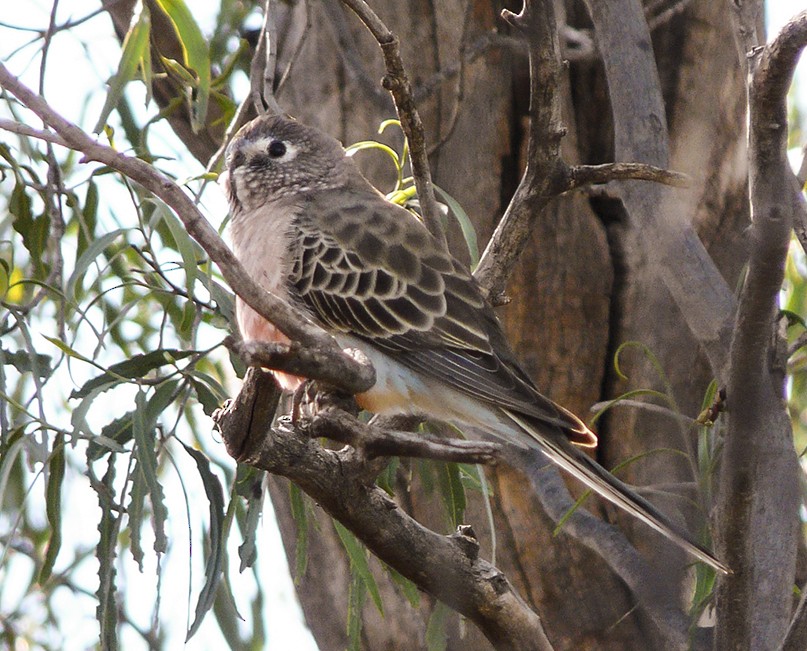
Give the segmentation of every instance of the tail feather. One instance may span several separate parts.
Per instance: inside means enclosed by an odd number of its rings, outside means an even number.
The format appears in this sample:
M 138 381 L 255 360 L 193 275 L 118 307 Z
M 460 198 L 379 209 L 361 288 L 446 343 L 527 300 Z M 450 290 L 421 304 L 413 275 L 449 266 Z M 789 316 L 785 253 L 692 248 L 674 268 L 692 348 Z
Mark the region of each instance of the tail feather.
M 678 545 L 690 554 L 724 574 L 731 574 L 731 569 L 718 559 L 705 547 L 693 540 L 692 536 L 681 527 L 673 523 L 650 503 L 586 455 L 564 440 L 556 440 L 538 433 L 528 420 L 506 408 L 502 408 L 502 412 L 508 416 L 516 425 L 533 438 L 542 452 L 556 464 L 603 497 L 645 523 Z

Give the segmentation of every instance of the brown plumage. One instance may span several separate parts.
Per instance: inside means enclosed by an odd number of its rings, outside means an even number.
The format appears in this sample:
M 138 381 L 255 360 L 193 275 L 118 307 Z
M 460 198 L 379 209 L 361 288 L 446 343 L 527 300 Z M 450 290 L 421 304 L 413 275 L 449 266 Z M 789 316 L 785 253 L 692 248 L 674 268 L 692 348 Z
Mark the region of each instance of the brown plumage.
M 356 397 L 361 407 L 379 413 L 424 412 L 469 432 L 493 436 L 517 446 L 535 448 L 599 494 L 656 529 L 701 560 L 724 572 L 728 569 L 678 525 L 571 444 L 596 446 L 596 437 L 579 418 L 541 394 L 516 361 L 495 314 L 466 268 L 445 251 L 411 212 L 389 202 L 366 181 L 338 142 L 321 132 L 283 117 L 264 115 L 242 129 L 229 147 L 225 185 L 232 206 L 232 235 L 235 253 L 258 283 L 305 308 L 345 346 L 358 347 L 371 359 L 379 377 L 373 389 Z M 237 306 L 239 325 L 245 339 L 283 340 L 283 335 L 239 300 Z M 277 373 L 285 388 L 294 388 L 300 379 Z

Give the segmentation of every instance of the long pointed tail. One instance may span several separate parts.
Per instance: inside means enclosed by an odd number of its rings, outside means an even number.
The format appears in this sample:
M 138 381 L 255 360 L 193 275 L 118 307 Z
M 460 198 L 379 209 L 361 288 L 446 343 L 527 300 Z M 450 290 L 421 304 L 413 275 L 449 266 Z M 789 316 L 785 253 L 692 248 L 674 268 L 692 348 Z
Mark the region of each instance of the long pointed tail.
M 707 549 L 692 539 L 691 535 L 682 528 L 669 520 L 648 501 L 640 496 L 594 461 L 565 441 L 555 440 L 536 431 L 536 427 L 530 424 L 527 419 L 503 407 L 502 412 L 507 416 L 536 442 L 543 453 L 555 463 L 601 496 L 647 524 L 678 545 L 690 554 L 721 572 L 727 574 L 731 573 L 730 568 L 720 561 Z

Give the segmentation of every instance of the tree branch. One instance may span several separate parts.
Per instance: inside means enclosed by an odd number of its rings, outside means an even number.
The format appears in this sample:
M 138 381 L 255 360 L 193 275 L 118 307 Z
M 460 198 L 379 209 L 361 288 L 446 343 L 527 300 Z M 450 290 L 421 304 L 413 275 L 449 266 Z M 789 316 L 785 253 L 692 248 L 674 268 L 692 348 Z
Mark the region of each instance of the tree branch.
M 475 623 L 497 649 L 551 651 L 551 647 L 543 631 L 539 617 L 530 609 L 499 570 L 478 556 L 478 542 L 463 530 L 449 536 L 440 535 L 425 528 L 407 514 L 379 487 L 368 485 L 362 456 L 348 448 L 336 452 L 324 449 L 308 437 L 284 427 L 269 429 L 272 411 L 266 406 L 276 400 L 276 387 L 271 377 L 251 368 L 245 379 L 242 391 L 229 407 L 219 415 L 219 424 L 228 452 L 241 462 L 286 477 L 296 483 L 333 517 L 350 529 L 379 558 L 427 592 L 440 599 Z
M 382 84 L 392 95 L 400 121 L 408 142 L 412 172 L 424 222 L 428 229 L 445 247 L 446 239 L 439 209 L 436 202 L 428 159 L 423 125 L 414 101 L 410 82 L 405 70 L 401 56 L 398 39 L 363 0 L 342 0 L 362 21 L 380 45 L 384 58 L 387 71 Z
M 480 464 L 490 464 L 495 462 L 502 447 L 499 443 L 439 438 L 423 432 L 414 433 L 398 430 L 388 430 L 361 422 L 357 418 L 338 408 L 328 407 L 324 410 L 318 412 L 316 416 L 304 429 L 313 437 L 324 437 L 345 443 L 360 451 L 368 458 L 398 456 L 431 459 L 461 463 Z
M 531 0 L 525 0 L 521 12 L 517 15 L 505 10 L 501 16 L 527 39 L 530 67 L 530 126 L 526 169 L 517 189 L 485 250 L 475 271 L 474 275 L 493 303 L 500 302 L 508 278 L 527 242 L 532 229 L 532 224 L 551 199 L 565 191 L 566 168 L 560 156 L 560 141 L 566 131 L 561 122 L 560 98 L 558 90 L 563 72 L 554 11 L 551 2 L 543 2 L 538 9 Z
M 342 354 L 334 339 L 313 322 L 305 312 L 284 302 L 259 286 L 249 277 L 240 263 L 183 189 L 144 161 L 118 152 L 95 141 L 82 130 L 59 115 L 44 99 L 25 86 L 0 62 L 0 85 L 14 95 L 64 140 L 67 146 L 84 154 L 82 161 L 98 161 L 120 172 L 153 193 L 175 211 L 189 233 L 218 265 L 225 279 L 233 290 L 251 307 L 262 316 L 277 326 L 286 336 L 306 347 L 329 353 L 346 375 L 368 373 L 354 359 Z
M 583 185 L 599 183 L 606 183 L 619 180 L 642 180 L 651 181 L 672 187 L 687 188 L 692 180 L 685 174 L 641 163 L 608 163 L 599 165 L 583 165 L 571 166 L 568 171 L 570 189 Z
M 791 609 L 799 531 L 799 469 L 784 399 L 785 365 L 775 323 L 797 198 L 787 158 L 787 116 L 786 97 L 800 53 L 807 43 L 807 12 L 802 12 L 787 24 L 773 42 L 765 48 L 751 79 L 749 94 L 749 142 L 752 225 L 750 233 L 751 248 L 748 272 L 739 303 L 727 391 L 728 429 L 724 445 L 720 482 L 717 550 L 736 573 L 723 579 L 718 586 L 716 648 L 764 648 L 785 638 Z

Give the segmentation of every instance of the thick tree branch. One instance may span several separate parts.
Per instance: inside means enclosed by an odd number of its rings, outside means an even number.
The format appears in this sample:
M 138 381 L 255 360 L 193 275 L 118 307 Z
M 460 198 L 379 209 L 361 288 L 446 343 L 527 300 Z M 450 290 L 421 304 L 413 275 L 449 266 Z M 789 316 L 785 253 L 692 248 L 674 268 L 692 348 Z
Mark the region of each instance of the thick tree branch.
M 677 211 L 670 191 L 655 183 L 629 181 L 623 184 L 622 200 L 642 241 L 649 261 L 670 292 L 688 327 L 703 348 L 715 377 L 723 384 L 727 375 L 729 347 L 736 305 L 731 291 L 687 219 Z M 607 78 L 614 123 L 616 161 L 635 161 L 664 168 L 668 165 L 669 149 L 665 113 L 656 64 L 647 25 L 635 0 L 613 0 L 606 2 L 587 1 Z
M 343 372 L 360 376 L 369 371 L 349 356 L 342 355 L 336 342 L 299 309 L 284 302 L 259 286 L 249 277 L 240 263 L 183 189 L 144 161 L 120 153 L 95 141 L 82 130 L 59 115 L 44 99 L 25 86 L 0 62 L 0 85 L 15 96 L 63 139 L 66 145 L 84 155 L 83 161 L 97 161 L 107 165 L 140 184 L 171 207 L 183 223 L 189 233 L 218 265 L 226 281 L 239 296 L 262 316 L 276 325 L 286 336 L 306 347 L 326 351 L 336 362 L 340 360 Z M 363 376 L 368 380 L 367 389 L 374 383 L 369 376 Z
M 347 448 L 337 452 L 324 449 L 308 437 L 284 427 L 273 428 L 268 434 L 272 413 L 264 407 L 277 395 L 274 382 L 267 374 L 251 369 L 246 378 L 242 392 L 219 417 L 219 425 L 229 453 L 242 462 L 288 478 L 297 484 L 323 508 L 358 536 L 376 556 L 431 594 L 467 617 L 479 627 L 497 649 L 552 651 L 539 618 L 515 592 L 506 577 L 496 568 L 478 556 L 478 543 L 463 530 L 451 536 L 441 535 L 427 529 L 409 516 L 381 489 L 367 483 L 362 456 Z
M 384 87 L 392 95 L 400 121 L 408 142 L 412 172 L 424 222 L 431 233 L 446 247 L 446 240 L 439 209 L 436 202 L 428 159 L 423 125 L 414 102 L 411 84 L 407 75 L 401 58 L 398 38 L 391 32 L 364 0 L 342 0 L 360 19 L 378 42 L 383 54 L 386 67 L 386 74 L 382 82 Z
M 799 468 L 784 400 L 785 360 L 781 358 L 775 323 L 796 202 L 787 155 L 787 117 L 786 96 L 799 55 L 807 43 L 807 11 L 793 18 L 762 54 L 752 78 L 749 93 L 749 142 L 752 225 L 750 235 L 751 247 L 748 273 L 739 303 L 727 392 L 728 430 L 724 444 L 718 510 L 718 551 L 736 573 L 723 579 L 718 588 L 717 648 L 768 648 L 784 638 L 790 616 L 799 530 Z

